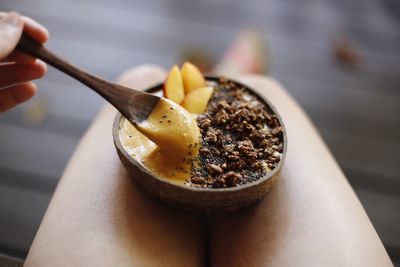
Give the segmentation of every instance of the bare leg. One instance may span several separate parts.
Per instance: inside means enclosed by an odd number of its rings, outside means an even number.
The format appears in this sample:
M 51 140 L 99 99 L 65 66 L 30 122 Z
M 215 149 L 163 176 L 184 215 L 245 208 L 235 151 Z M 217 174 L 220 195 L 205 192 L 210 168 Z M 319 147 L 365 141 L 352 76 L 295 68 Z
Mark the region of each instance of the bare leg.
M 241 80 L 267 97 L 275 106 L 282 116 L 288 133 L 288 154 L 277 184 L 272 190 L 258 205 L 238 212 L 217 215 L 211 220 L 210 249 L 212 266 L 335 266 L 393 266 L 382 244 L 364 210 L 340 169 L 310 121 L 298 104 L 276 83 L 268 78 L 260 76 L 247 76 Z
M 204 232 L 199 219 L 194 215 L 178 211 L 154 201 L 142 193 L 127 175 L 120 162 L 114 149 L 111 134 L 112 122 L 116 112 L 109 104 L 100 113 L 86 134 L 72 157 L 55 193 L 31 248 L 25 266 L 204 266 Z M 143 66 L 122 75 L 120 83 L 140 89 L 164 80 L 165 73 L 162 69 L 150 66 Z

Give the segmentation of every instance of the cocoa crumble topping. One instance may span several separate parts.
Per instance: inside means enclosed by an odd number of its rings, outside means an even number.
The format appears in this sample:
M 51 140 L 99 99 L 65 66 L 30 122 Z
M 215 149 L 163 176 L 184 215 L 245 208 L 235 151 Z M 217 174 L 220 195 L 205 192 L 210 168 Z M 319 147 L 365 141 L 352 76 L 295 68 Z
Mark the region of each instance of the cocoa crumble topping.
M 187 184 L 192 186 L 201 187 L 217 188 L 232 187 L 248 183 L 259 179 L 268 172 L 272 171 L 279 163 L 283 150 L 283 130 L 276 115 L 254 95 L 241 86 L 222 78 L 214 87 L 214 92 L 206 111 L 196 119 L 201 132 L 201 145 L 197 162 L 193 164 L 191 176 Z

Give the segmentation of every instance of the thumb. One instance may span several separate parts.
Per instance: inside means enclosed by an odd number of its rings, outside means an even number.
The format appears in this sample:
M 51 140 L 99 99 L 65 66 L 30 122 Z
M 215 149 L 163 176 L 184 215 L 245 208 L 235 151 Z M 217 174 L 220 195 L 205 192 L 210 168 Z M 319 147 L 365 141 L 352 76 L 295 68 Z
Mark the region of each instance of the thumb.
M 11 12 L 7 13 L 0 13 L 0 60 L 6 58 L 15 48 L 21 36 L 23 29 L 23 22 L 19 14 L 15 12 Z

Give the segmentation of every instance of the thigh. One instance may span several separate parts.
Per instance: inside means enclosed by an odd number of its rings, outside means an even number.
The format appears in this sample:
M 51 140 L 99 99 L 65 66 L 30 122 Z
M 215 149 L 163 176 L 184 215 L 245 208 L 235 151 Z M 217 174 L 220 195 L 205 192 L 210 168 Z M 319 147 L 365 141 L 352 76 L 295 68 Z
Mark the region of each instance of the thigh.
M 279 84 L 270 79 L 257 76 L 251 76 L 240 79 L 245 83 L 254 88 L 269 99 L 281 114 L 288 133 L 288 150 L 287 157 L 275 186 L 267 196 L 257 205 L 237 212 L 215 215 L 211 220 L 210 231 L 210 253 L 213 266 L 357 266 L 391 266 L 389 258 L 382 244 L 364 210 L 340 169 L 314 127 L 304 112 Z
M 202 266 L 204 259 L 204 234 L 201 220 L 195 215 L 179 211 L 155 201 L 140 191 L 127 175 L 120 162 L 113 146 L 111 127 L 116 110 L 108 104 L 99 114 L 74 153 L 62 178 L 59 183 L 34 241 L 26 262 L 26 266 Z M 151 66 L 142 66 L 121 76 L 120 82 L 126 85 L 141 89 L 163 80 L 165 73 L 162 69 Z

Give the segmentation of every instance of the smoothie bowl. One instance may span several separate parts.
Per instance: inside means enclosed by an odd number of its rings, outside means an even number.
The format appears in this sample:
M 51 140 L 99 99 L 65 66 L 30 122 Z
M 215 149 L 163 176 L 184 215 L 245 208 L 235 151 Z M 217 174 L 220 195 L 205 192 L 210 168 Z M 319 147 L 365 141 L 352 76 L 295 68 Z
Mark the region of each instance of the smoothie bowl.
M 196 67 L 186 62 L 181 71 L 175 66 L 169 73 L 165 82 L 148 89 L 147 92 L 164 95 L 172 105 L 164 106 L 155 111 L 152 120 L 160 130 L 172 133 L 179 131 L 181 126 L 176 113 L 183 106 L 191 115 L 190 133 L 179 136 L 174 142 L 185 144 L 179 150 L 157 145 L 139 131 L 120 114 L 115 117 L 113 128 L 114 143 L 121 161 L 131 177 L 150 195 L 165 202 L 187 209 L 202 211 L 230 211 L 253 204 L 262 198 L 271 188 L 278 176 L 286 155 L 287 139 L 285 128 L 280 117 L 272 105 L 264 98 L 245 85 L 229 79 L 216 77 L 203 77 Z

